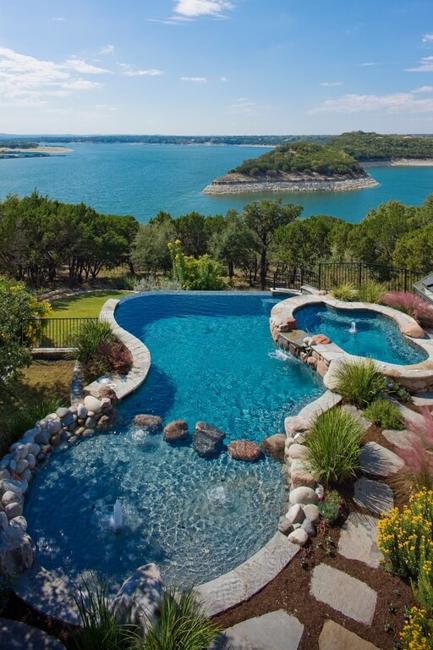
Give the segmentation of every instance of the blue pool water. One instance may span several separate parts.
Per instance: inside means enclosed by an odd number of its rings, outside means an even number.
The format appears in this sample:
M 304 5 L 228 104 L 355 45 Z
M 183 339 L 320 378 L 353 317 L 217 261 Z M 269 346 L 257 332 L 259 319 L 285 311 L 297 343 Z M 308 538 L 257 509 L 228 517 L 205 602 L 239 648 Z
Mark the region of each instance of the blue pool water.
M 116 318 L 122 326 L 145 341 L 152 353 L 152 366 L 145 384 L 119 406 L 119 421 L 112 432 L 82 441 L 72 448 L 59 450 L 34 479 L 26 507 L 30 532 L 37 544 L 41 563 L 51 569 L 61 569 L 74 577 L 91 568 L 109 579 L 111 585 L 119 583 L 136 567 L 150 561 L 158 562 L 165 579 L 184 586 L 203 582 L 230 570 L 256 552 L 275 532 L 285 495 L 280 463 L 266 457 L 254 464 L 232 461 L 225 452 L 212 461 L 199 458 L 192 449 L 190 441 L 180 446 L 171 446 L 163 441 L 161 435 L 147 435 L 130 427 L 131 417 L 140 412 L 159 414 L 167 421 L 176 418 L 186 418 L 191 427 L 202 418 L 226 431 L 226 442 L 243 437 L 259 442 L 282 428 L 283 419 L 323 392 L 323 386 L 308 368 L 276 349 L 269 333 L 269 312 L 275 302 L 265 294 L 226 294 L 152 294 L 124 300 L 116 312 Z M 125 510 L 125 528 L 117 537 L 108 528 L 108 518 L 118 497 Z
M 322 303 L 302 307 L 294 311 L 298 327 L 310 334 L 323 333 L 348 353 L 361 356 L 369 357 L 385 362 L 404 365 L 417 363 L 427 358 L 426 352 L 416 344 L 412 344 L 403 336 L 394 320 L 370 310 L 344 310 L 332 308 Z M 356 325 L 356 333 L 349 332 L 353 321 Z

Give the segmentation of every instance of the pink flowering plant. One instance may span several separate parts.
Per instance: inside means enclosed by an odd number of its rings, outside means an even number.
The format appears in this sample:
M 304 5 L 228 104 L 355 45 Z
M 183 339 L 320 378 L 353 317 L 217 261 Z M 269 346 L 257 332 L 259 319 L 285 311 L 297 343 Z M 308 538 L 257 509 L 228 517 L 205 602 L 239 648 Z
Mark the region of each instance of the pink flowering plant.
M 433 307 L 425 300 L 420 296 L 412 292 L 386 292 L 381 299 L 382 304 L 386 305 L 406 313 L 413 317 L 422 327 L 431 328 L 433 327 Z

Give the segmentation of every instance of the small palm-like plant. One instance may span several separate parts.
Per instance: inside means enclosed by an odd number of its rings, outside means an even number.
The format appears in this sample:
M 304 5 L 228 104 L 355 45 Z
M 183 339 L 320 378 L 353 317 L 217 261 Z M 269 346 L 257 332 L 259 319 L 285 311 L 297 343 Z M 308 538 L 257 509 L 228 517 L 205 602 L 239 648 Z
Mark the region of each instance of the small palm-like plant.
M 349 402 L 361 408 L 365 408 L 381 395 L 386 390 L 387 384 L 386 378 L 377 370 L 372 360 L 368 360 L 361 362 L 343 362 L 337 371 L 337 381 L 336 390 L 340 394 Z
M 365 411 L 364 414 L 367 419 L 385 429 L 394 429 L 398 430 L 404 428 L 404 424 L 403 419 L 395 403 L 393 403 L 385 399 L 375 399 Z
M 87 321 L 81 328 L 74 338 L 73 342 L 77 352 L 77 358 L 81 363 L 85 365 L 89 363 L 93 360 L 101 345 L 112 343 L 115 339 L 109 324 L 105 322 L 95 321 Z
M 220 633 L 220 629 L 211 623 L 192 592 L 176 593 L 172 590 L 168 590 L 164 595 L 159 606 L 159 615 L 157 619 L 149 621 L 149 626 L 146 631 L 144 638 L 136 638 L 135 650 L 205 650 L 214 642 Z
M 359 465 L 360 446 L 363 433 L 361 426 L 352 415 L 337 407 L 319 415 L 316 419 L 306 438 L 305 444 L 308 450 L 307 461 L 317 479 L 327 484 L 332 483 L 342 483 L 347 479 L 356 475 Z

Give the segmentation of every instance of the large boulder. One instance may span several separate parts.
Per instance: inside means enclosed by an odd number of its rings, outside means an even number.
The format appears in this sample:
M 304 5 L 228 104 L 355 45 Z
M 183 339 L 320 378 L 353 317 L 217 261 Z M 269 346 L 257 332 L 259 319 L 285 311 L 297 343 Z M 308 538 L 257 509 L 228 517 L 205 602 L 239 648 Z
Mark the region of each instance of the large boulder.
M 146 629 L 150 622 L 156 619 L 158 615 L 160 602 L 163 596 L 163 586 L 159 569 L 156 564 L 152 563 L 137 568 L 133 574 L 124 582 L 115 597 L 112 604 L 112 611 L 116 619 L 120 623 L 130 623 L 138 625 Z
M 283 461 L 284 459 L 284 455 L 286 439 L 286 434 L 279 433 L 270 436 L 263 441 L 262 445 L 265 452 L 267 454 L 278 460 Z
M 149 414 L 139 414 L 134 417 L 134 425 L 151 433 L 155 433 L 159 431 L 161 427 L 162 423 L 161 417 Z
M 251 441 L 247 440 L 238 440 L 231 442 L 228 446 L 228 453 L 233 459 L 238 460 L 250 462 L 254 462 L 258 460 L 262 455 L 262 451 L 261 447 L 257 444 Z
M 409 337 L 414 338 L 425 338 L 425 333 L 422 327 L 418 323 L 414 321 L 402 327 L 401 332 Z
M 196 422 L 194 435 L 193 446 L 198 455 L 205 458 L 213 457 L 221 451 L 225 434 L 221 430 L 214 426 L 202 421 Z
M 165 441 L 172 443 L 183 440 L 187 437 L 188 431 L 188 425 L 186 421 L 181 419 L 177 419 L 167 424 L 164 428 L 163 433 L 163 437 Z
M 22 528 L 15 526 L 9 526 L 0 531 L 0 576 L 11 578 L 30 568 L 33 563 L 33 551 L 31 539 Z

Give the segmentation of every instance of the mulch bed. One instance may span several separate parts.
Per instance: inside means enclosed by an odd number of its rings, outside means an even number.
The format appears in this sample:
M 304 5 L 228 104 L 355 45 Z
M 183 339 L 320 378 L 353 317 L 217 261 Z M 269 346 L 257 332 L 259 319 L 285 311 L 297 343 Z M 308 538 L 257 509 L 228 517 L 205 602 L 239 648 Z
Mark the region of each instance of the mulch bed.
M 318 639 L 325 620 L 331 619 L 384 650 L 398 648 L 399 632 L 403 626 L 406 608 L 413 605 L 414 601 L 410 587 L 401 580 L 381 569 L 373 569 L 360 562 L 349 560 L 337 554 L 336 550 L 340 530 L 332 527 L 325 532 L 320 530 L 308 548 L 303 549 L 277 577 L 260 592 L 244 603 L 212 619 L 224 629 L 249 618 L 280 609 L 285 610 L 299 619 L 304 626 L 304 633 L 298 650 L 313 650 L 318 648 Z M 367 584 L 377 592 L 378 598 L 372 627 L 366 626 L 346 617 L 323 603 L 317 601 L 311 596 L 309 587 L 312 569 L 322 562 L 347 573 Z

